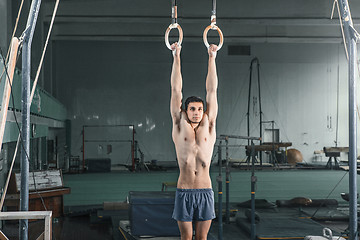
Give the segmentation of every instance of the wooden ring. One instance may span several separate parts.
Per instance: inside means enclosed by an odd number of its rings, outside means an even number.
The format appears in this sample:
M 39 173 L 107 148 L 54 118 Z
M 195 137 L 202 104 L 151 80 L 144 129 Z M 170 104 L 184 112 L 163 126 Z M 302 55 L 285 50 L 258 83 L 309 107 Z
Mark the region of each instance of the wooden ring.
M 203 33 L 203 40 L 206 47 L 209 48 L 210 46 L 207 39 L 207 34 L 210 29 L 213 30 L 217 30 L 218 33 L 220 38 L 220 42 L 219 42 L 217 50 L 220 50 L 223 44 L 224 38 L 223 39 L 223 34 L 220 28 L 216 25 L 208 25 L 210 26 L 206 27 Z
M 177 28 L 179 32 L 179 36 L 178 45 L 181 46 L 183 38 L 183 33 L 182 29 L 178 23 L 173 23 L 175 24 L 170 24 L 165 33 L 165 41 L 166 45 L 168 48 L 168 49 L 172 50 L 171 47 L 170 43 L 169 42 L 169 34 L 172 29 Z

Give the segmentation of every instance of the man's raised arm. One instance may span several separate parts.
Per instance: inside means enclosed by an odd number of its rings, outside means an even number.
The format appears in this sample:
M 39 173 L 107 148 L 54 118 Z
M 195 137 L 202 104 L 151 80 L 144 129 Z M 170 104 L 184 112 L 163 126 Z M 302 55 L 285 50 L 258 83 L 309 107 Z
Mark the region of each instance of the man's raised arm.
M 170 46 L 172 47 L 173 53 L 173 61 L 171 77 L 171 96 L 170 109 L 174 124 L 178 124 L 178 123 L 180 119 L 182 100 L 182 80 L 181 69 L 180 56 L 181 46 L 178 46 L 176 42 Z
M 215 62 L 217 51 L 217 46 L 215 45 L 210 45 L 209 49 L 208 50 L 209 57 L 208 68 L 208 72 L 206 80 L 206 91 L 207 113 L 209 118 L 210 124 L 214 124 L 215 123 L 218 111 L 217 93 L 218 81 L 216 67 L 216 62 Z

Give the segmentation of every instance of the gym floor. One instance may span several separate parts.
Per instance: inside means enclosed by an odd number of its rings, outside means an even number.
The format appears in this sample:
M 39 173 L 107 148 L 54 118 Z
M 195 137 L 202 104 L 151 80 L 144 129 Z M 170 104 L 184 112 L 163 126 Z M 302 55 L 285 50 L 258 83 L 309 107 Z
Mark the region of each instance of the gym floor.
M 119 230 L 119 222 L 128 220 L 128 211 L 107 212 L 108 216 L 98 216 L 104 202 L 126 202 L 129 191 L 161 191 L 163 182 L 176 182 L 178 175 L 178 170 L 168 171 L 138 172 L 134 173 L 128 172 L 95 173 L 73 174 L 64 174 L 64 185 L 71 188 L 71 194 L 64 196 L 64 205 L 65 217 L 54 219 L 53 228 L 53 239 L 80 240 L 85 239 L 89 240 L 96 239 L 132 239 L 132 237 Z M 265 199 L 273 204 L 277 200 L 287 200 L 297 197 L 304 197 L 314 199 L 337 199 L 340 207 L 347 208 L 348 204 L 341 198 L 340 193 L 348 191 L 348 172 L 340 170 L 312 170 L 294 169 L 290 170 L 268 169 L 254 172 L 257 177 L 256 199 Z M 230 209 L 237 209 L 236 204 L 250 199 L 250 183 L 251 171 L 231 169 L 230 186 Z M 223 224 L 223 240 L 238 239 L 246 240 L 250 238 L 249 234 L 240 228 L 232 215 L 231 224 Z M 29 222 L 29 239 L 36 239 L 43 228 L 43 222 Z M 347 221 L 337 222 L 318 222 L 324 226 L 331 227 L 333 231 L 342 232 L 347 228 Z M 18 232 L 18 223 L 6 223 L 4 232 L 11 239 L 16 239 Z M 218 239 L 218 221 L 214 220 L 207 239 Z M 216 167 L 211 170 L 211 176 L 217 205 L 217 185 L 216 178 L 218 174 Z M 226 192 L 225 183 L 225 176 L 223 175 L 224 180 L 223 209 L 225 209 Z M 167 191 L 172 191 L 176 188 L 168 188 Z M 238 212 L 241 217 L 243 213 Z
M 161 191 L 163 182 L 177 182 L 178 171 L 172 171 L 134 172 L 87 173 L 81 174 L 64 174 L 64 185 L 71 188 L 71 194 L 64 196 L 64 206 L 102 205 L 105 202 L 116 202 L 125 201 L 128 195 L 129 191 Z M 256 171 L 257 180 L 256 199 L 265 199 L 271 202 L 275 202 L 276 200 L 289 199 L 296 197 L 307 197 L 313 199 L 321 199 L 328 198 L 335 199 L 341 203 L 346 203 L 341 197 L 340 193 L 344 192 L 348 192 L 348 172 L 339 170 L 305 170 L 301 169 L 283 170 L 264 170 Z M 250 183 L 251 171 L 247 171 L 236 169 L 231 169 L 230 178 L 230 202 L 242 202 L 250 199 Z M 213 167 L 210 173 L 216 201 L 217 201 L 217 184 L 216 179 L 218 175 L 217 167 Z M 223 171 L 223 182 L 224 202 L 226 197 L 225 180 L 225 171 Z M 167 190 L 176 190 L 171 188 Z

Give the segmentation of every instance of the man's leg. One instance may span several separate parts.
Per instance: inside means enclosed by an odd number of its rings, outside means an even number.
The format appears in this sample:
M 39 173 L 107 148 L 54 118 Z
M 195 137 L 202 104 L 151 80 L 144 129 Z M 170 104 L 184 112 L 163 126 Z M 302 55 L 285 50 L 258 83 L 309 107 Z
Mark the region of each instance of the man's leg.
M 181 240 L 192 240 L 193 234 L 193 229 L 192 222 L 186 222 L 178 221 L 178 224 L 181 235 Z
M 207 236 L 211 225 L 212 220 L 209 220 L 205 221 L 199 221 L 195 222 L 195 240 L 207 240 Z

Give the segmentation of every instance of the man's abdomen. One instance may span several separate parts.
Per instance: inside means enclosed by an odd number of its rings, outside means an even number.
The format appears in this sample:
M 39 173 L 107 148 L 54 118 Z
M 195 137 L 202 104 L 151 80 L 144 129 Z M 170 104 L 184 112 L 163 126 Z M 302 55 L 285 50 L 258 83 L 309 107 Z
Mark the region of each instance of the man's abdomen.
M 212 187 L 211 182 L 211 181 L 208 170 L 194 171 L 184 170 L 180 169 L 180 175 L 178 180 L 177 187 L 181 189 L 193 189 L 210 188 Z

